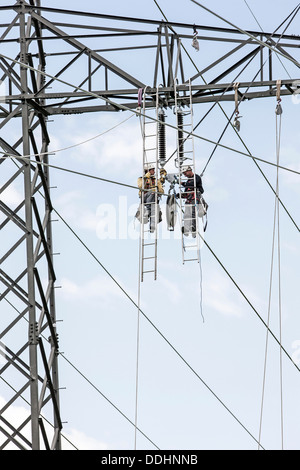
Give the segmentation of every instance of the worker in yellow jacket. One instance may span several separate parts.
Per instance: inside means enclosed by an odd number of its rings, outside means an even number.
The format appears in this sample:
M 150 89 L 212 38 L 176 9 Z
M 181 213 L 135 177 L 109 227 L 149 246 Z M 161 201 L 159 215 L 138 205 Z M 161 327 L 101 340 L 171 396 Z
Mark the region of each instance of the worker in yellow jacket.
M 150 232 L 154 232 L 155 228 L 155 215 L 157 215 L 157 222 L 161 222 L 161 212 L 159 202 L 161 195 L 164 194 L 164 190 L 163 186 L 165 182 L 166 176 L 167 173 L 165 169 L 160 169 L 160 177 L 158 180 L 155 175 L 155 167 L 150 164 L 146 166 L 144 176 L 139 178 L 137 182 L 138 188 L 140 188 L 139 195 L 142 201 L 142 194 L 144 194 L 144 206 L 147 211 L 147 216 L 149 221 L 150 227 Z M 156 186 L 157 188 L 157 199 L 156 196 Z

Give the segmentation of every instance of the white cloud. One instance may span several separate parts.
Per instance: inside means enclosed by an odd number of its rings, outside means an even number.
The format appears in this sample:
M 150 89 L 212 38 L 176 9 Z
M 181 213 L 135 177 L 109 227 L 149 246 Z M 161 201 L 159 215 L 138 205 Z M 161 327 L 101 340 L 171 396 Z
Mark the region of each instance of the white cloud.
M 229 195 L 227 190 L 223 188 L 223 185 L 219 182 L 217 177 L 211 173 L 208 172 L 203 179 L 204 191 L 205 189 L 204 197 L 206 200 L 206 197 L 209 198 L 208 203 L 219 202 L 225 201 L 228 200 Z
M 219 272 L 214 271 L 210 273 L 206 273 L 203 284 L 204 298 L 205 304 L 223 315 L 240 317 L 242 314 L 244 303 L 235 289 L 232 284 L 232 282 Z
M 71 280 L 66 278 L 62 278 L 61 282 L 62 288 L 62 295 L 69 300 L 75 301 L 82 300 L 86 301 L 86 299 L 93 300 L 98 300 L 100 299 L 105 300 L 113 296 L 120 297 L 124 295 L 118 287 L 108 277 L 106 278 L 99 276 L 100 277 L 93 278 L 82 284 L 78 284 Z
M 167 296 L 172 303 L 177 304 L 180 300 L 182 297 L 182 293 L 180 287 L 175 283 L 169 280 L 165 277 L 162 275 L 160 275 L 160 282 L 162 285 L 164 289 L 164 296 Z
M 105 116 L 105 119 L 101 119 L 90 121 L 81 129 L 78 130 L 78 123 L 75 122 L 70 124 L 70 132 L 68 132 L 68 141 L 64 135 L 60 145 L 57 137 L 55 141 L 55 145 L 50 145 L 55 150 L 65 147 L 74 145 L 75 147 L 67 152 L 57 153 L 61 166 L 63 166 L 64 158 L 67 155 L 69 167 L 70 158 L 86 165 L 92 165 L 99 170 L 103 170 L 112 175 L 116 174 L 120 175 L 125 172 L 128 175 L 135 175 L 137 170 L 142 164 L 142 141 L 139 120 L 133 116 L 132 119 L 106 133 L 106 131 L 127 118 L 116 116 Z M 94 138 L 102 133 L 104 135 Z M 76 130 L 72 128 L 76 125 Z
M 280 156 L 280 165 L 284 166 L 297 171 L 300 172 L 300 156 L 299 149 L 292 146 L 288 146 L 290 147 L 285 147 L 281 149 Z M 280 173 L 280 182 L 288 186 L 288 188 L 298 193 L 300 192 L 299 175 L 290 171 L 282 170 Z
M 27 418 L 29 414 L 29 410 L 22 406 L 15 405 L 11 405 L 2 415 L 4 419 L 8 421 L 12 425 L 17 428 Z M 28 424 L 22 431 L 22 433 L 26 438 L 30 440 L 30 430 Z M 16 450 L 17 448 L 13 443 L 9 443 L 5 448 L 7 450 Z M 1 431 L 0 436 L 0 445 L 2 445 L 7 439 L 5 435 Z M 1 411 L 6 404 L 6 400 L 0 396 L 0 408 Z M 1 425 L 10 435 L 12 431 L 1 421 Z M 23 441 L 18 438 L 17 441 L 24 445 Z M 27 448 L 26 444 L 24 448 Z
M 11 184 L 7 189 L 0 194 L 0 200 L 3 202 L 12 209 L 17 207 L 22 201 L 23 199 L 21 193 Z M 5 218 L 4 213 L 0 213 L 0 224 Z
M 80 431 L 72 428 L 70 432 L 63 432 L 63 436 L 67 439 L 62 438 L 62 450 L 74 450 L 74 446 L 79 450 L 104 450 L 108 449 L 108 445 L 99 440 L 89 436 Z M 71 442 L 69 444 L 68 440 Z
M 6 204 L 10 206 L 16 206 L 21 203 L 23 199 L 21 193 L 11 184 L 7 189 L 3 191 L 0 196 L 1 200 L 2 201 Z
M 68 432 L 64 432 L 62 429 L 62 450 L 74 450 L 74 447 L 80 450 L 103 450 L 108 449 L 108 445 L 105 443 L 93 437 L 87 435 L 81 431 L 76 429 L 72 429 Z M 29 409 L 24 406 L 14 405 L 10 405 L 2 416 L 7 420 L 9 424 L 15 427 L 19 426 L 29 415 Z M 30 425 L 26 425 L 22 431 L 23 436 L 31 442 L 31 432 Z M 50 443 L 53 435 L 53 428 L 45 420 L 44 423 L 45 429 L 48 434 Z M 13 443 L 9 443 L 5 448 L 5 450 L 14 450 L 19 449 Z M 7 403 L 5 399 L 0 395 L 0 409 L 2 409 Z M 0 445 L 2 445 L 7 439 L 5 435 L 0 431 Z M 1 426 L 11 435 L 11 430 L 1 421 Z M 17 437 L 18 442 L 24 445 L 24 441 Z M 41 439 L 41 449 L 44 449 L 42 437 Z M 26 444 L 24 448 L 27 448 Z
M 65 193 L 56 200 L 55 204 L 59 207 L 62 214 L 67 214 L 68 222 L 76 225 L 76 227 L 97 232 L 96 231 L 98 223 L 96 213 L 89 209 L 88 205 L 85 202 L 85 198 L 83 194 L 80 190 L 76 190 Z

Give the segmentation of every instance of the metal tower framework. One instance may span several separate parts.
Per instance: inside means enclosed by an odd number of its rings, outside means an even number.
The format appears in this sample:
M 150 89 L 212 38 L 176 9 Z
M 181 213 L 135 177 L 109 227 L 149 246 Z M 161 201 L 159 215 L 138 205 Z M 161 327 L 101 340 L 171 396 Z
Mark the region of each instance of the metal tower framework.
M 139 90 L 147 86 L 149 93 L 145 107 L 156 107 L 156 92 L 158 85 L 160 103 L 165 109 L 175 106 L 174 79 L 178 80 L 177 91 L 189 95 L 189 80 L 191 80 L 192 100 L 195 104 L 242 100 L 275 96 L 278 86 L 274 70 L 275 49 L 282 60 L 293 59 L 292 65 L 296 71 L 299 66 L 293 51 L 299 51 L 300 36 L 258 31 L 248 31 L 250 37 L 235 29 L 177 23 L 44 7 L 39 0 L 18 0 L 13 6 L 0 6 L 1 15 L 8 19 L 5 24 L 0 24 L 0 83 L 6 94 L 0 100 L 0 148 L 0 227 L 1 231 L 0 274 L 0 301 L 9 315 L 0 314 L 0 376 L 11 397 L 0 411 L 0 448 L 39 449 L 61 449 L 61 423 L 59 397 L 58 362 L 59 354 L 55 305 L 55 273 L 53 260 L 52 209 L 48 161 L 50 140 L 47 128 L 48 119 L 57 115 L 136 110 Z M 186 77 L 186 65 L 191 60 L 182 44 L 187 40 L 190 44 L 196 27 L 201 52 L 215 45 L 220 54 L 191 76 Z M 21 401 L 28 409 L 28 415 L 17 424 L 9 419 L 9 409 Z M 240 73 L 249 63 L 258 72 L 253 80 L 240 81 L 237 86 L 232 77 Z M 281 96 L 294 94 L 296 78 L 284 77 L 279 84 Z M 22 195 L 21 200 L 3 196 L 16 185 Z M 139 69 L 137 65 L 141 54 L 147 55 L 149 70 Z M 29 162 L 20 157 L 34 154 Z M 124 51 L 132 58 L 129 62 L 124 59 Z M 73 70 L 81 70 L 81 75 L 73 74 Z

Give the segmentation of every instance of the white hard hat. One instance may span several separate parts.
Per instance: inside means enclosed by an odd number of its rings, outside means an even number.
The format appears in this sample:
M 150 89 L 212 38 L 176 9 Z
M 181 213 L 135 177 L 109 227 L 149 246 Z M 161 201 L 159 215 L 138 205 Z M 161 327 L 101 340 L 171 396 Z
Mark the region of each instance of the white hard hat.
M 181 167 L 181 172 L 182 174 L 186 172 L 187 171 L 192 171 L 192 170 L 191 166 L 188 166 L 186 165 Z
M 150 163 L 148 164 L 146 164 L 144 165 L 144 169 L 145 171 L 149 171 L 151 169 L 155 169 L 155 165 Z

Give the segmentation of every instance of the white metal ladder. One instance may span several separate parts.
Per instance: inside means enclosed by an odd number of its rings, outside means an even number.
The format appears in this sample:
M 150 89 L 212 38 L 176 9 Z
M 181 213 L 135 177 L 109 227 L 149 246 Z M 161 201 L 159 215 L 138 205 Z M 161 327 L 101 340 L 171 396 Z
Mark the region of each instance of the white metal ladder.
M 158 151 L 159 147 L 158 142 L 159 117 L 158 91 L 156 91 L 156 108 L 146 108 L 146 95 L 153 97 L 154 93 L 147 93 L 147 86 L 143 93 L 143 100 L 141 126 L 142 130 L 143 146 L 143 163 L 142 172 L 143 184 L 141 194 L 141 209 L 140 244 L 140 279 L 143 283 L 145 273 L 153 273 L 155 281 L 157 278 L 157 252 L 158 240 L 157 227 L 159 215 L 158 204 L 159 201 L 157 183 L 155 189 L 151 191 L 154 197 L 152 202 L 145 202 L 145 197 L 147 193 L 144 186 L 145 181 L 144 178 L 145 171 L 149 165 L 155 167 L 155 173 L 156 183 L 159 177 L 158 172 Z M 146 210 L 150 208 L 149 223 L 145 221 L 143 215 Z M 154 114 L 153 119 L 149 117 L 151 113 Z
M 195 153 L 193 130 L 193 110 L 192 97 L 191 80 L 189 80 L 189 93 L 183 92 L 181 96 L 177 86 L 177 78 L 174 82 L 175 106 L 175 111 L 177 122 L 177 156 L 175 163 L 178 170 L 179 192 L 180 220 L 181 230 L 182 252 L 182 259 L 183 263 L 190 261 L 198 261 L 200 264 L 200 246 L 199 225 L 196 186 Z M 185 205 L 185 200 L 182 196 L 185 188 L 180 185 L 188 179 L 181 173 L 184 166 L 190 166 L 194 175 L 194 204 L 190 205 Z M 190 233 L 188 237 L 184 235 L 184 228 L 185 222 L 192 222 L 194 229 L 193 233 Z

